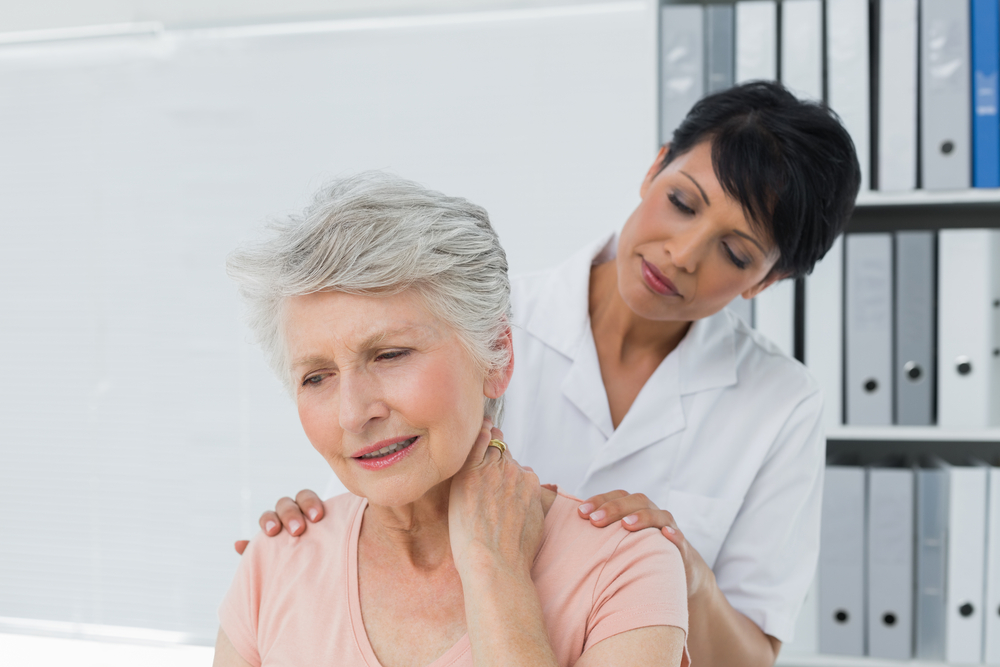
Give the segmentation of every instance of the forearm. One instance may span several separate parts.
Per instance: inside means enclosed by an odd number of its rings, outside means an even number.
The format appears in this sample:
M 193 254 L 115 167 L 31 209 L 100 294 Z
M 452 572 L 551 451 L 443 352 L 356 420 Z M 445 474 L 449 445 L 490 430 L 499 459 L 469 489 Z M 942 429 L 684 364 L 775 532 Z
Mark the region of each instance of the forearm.
M 731 606 L 712 575 L 689 601 L 689 624 L 688 645 L 692 662 L 700 667 L 729 667 L 733 665 L 744 667 L 772 667 L 776 659 L 780 643 L 769 637 L 751 620 Z
M 468 569 L 470 574 L 462 576 L 467 625 L 475 667 L 505 666 L 544 667 L 557 665 L 547 633 L 537 592 L 528 571 L 512 571 L 484 557 L 477 567 Z

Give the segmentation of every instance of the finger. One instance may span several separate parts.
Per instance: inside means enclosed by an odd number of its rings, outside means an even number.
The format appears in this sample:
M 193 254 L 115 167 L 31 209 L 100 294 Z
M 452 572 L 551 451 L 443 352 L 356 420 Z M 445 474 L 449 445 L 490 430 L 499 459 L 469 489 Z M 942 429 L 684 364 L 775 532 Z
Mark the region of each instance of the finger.
M 282 525 L 292 536 L 300 536 L 306 529 L 306 523 L 305 518 L 297 504 L 291 499 L 286 497 L 279 500 L 276 506 L 277 514 Z
M 633 532 L 647 528 L 652 528 L 661 529 L 667 527 L 674 527 L 672 515 L 668 511 L 646 508 L 627 515 L 621 519 L 622 526 L 628 530 Z
M 642 494 L 633 494 L 611 500 L 596 508 L 589 516 L 592 523 L 602 526 L 615 522 L 640 511 L 649 509 L 659 511 L 657 507 Z M 669 519 L 659 519 L 665 521 L 656 527 L 662 527 Z
M 310 490 L 306 489 L 299 492 L 295 498 L 295 502 L 308 519 L 314 523 L 322 520 L 324 513 L 324 507 L 323 503 L 316 493 Z
M 553 492 L 557 492 L 558 488 L 556 484 L 545 484 L 540 485 L 544 488 L 549 490 Z
M 661 530 L 661 532 L 666 538 L 677 546 L 681 550 L 682 556 L 684 553 L 683 547 L 686 540 L 680 529 L 675 526 L 664 526 Z
M 483 422 L 483 426 L 480 430 L 476 440 L 470 452 L 466 462 L 466 466 L 474 466 L 483 462 L 487 454 L 488 443 L 491 437 L 491 431 L 492 423 L 487 417 Z
M 277 513 L 273 511 L 266 511 L 259 517 L 259 525 L 264 533 L 272 537 L 280 532 L 282 527 L 282 523 Z
M 506 448 L 504 452 L 501 452 L 501 456 L 505 453 L 510 453 L 510 447 L 503 438 L 503 432 L 499 429 L 495 427 L 490 428 L 491 440 L 495 439 L 503 442 Z
M 597 508 L 614 499 L 623 497 L 629 494 L 622 490 L 615 490 L 615 491 L 593 496 L 584 501 L 584 503 L 580 505 L 579 510 L 580 514 L 585 518 L 589 518 L 590 514 Z
M 249 540 L 239 540 L 235 542 L 234 547 L 236 551 L 239 555 L 243 555 L 243 554 L 249 543 Z

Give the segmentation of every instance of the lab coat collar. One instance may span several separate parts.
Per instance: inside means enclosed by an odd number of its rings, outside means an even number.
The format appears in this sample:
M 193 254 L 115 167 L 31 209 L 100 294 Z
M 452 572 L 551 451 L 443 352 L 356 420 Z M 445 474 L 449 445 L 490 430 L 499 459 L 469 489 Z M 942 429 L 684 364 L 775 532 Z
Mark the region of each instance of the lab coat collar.
M 549 272 L 540 291 L 541 296 L 520 324 L 535 337 L 570 359 L 576 359 L 579 348 L 590 327 L 589 316 L 589 289 L 591 266 L 614 258 L 618 234 L 612 234 L 589 244 Z

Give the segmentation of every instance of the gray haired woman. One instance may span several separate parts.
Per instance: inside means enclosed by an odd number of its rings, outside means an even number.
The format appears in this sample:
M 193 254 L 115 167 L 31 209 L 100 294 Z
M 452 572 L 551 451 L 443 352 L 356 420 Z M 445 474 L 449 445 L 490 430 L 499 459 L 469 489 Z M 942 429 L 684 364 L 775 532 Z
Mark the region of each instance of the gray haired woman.
M 687 665 L 685 645 L 687 618 L 684 566 L 677 548 L 653 530 L 600 529 L 577 519 L 579 500 L 541 487 L 535 474 L 517 465 L 494 429 L 513 367 L 506 258 L 484 209 L 385 174 L 367 173 L 325 187 L 305 214 L 277 224 L 267 240 L 233 254 L 228 265 L 248 306 L 250 323 L 272 366 L 292 394 L 306 435 L 350 492 L 325 501 L 326 520 L 303 536 L 252 540 L 221 608 L 215 665 L 308 664 L 369 665 Z

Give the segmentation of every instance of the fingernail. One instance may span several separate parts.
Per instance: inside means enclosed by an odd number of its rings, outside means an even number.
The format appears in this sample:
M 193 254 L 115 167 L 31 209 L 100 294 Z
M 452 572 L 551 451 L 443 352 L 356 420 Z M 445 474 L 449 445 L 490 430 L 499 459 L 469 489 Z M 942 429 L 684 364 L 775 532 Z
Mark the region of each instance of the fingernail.
M 265 526 L 265 532 L 269 533 L 275 528 L 277 524 L 273 521 L 268 521 Z
M 584 503 L 579 506 L 580 512 L 588 516 L 594 509 L 593 504 L 589 503 Z
M 626 524 L 630 525 L 634 525 L 638 520 L 638 517 L 635 515 L 628 515 L 630 516 L 626 516 L 623 520 Z
M 301 526 L 297 520 L 292 520 L 289 524 L 289 529 L 292 534 L 296 534 Z
M 606 516 L 606 512 L 603 510 L 598 510 L 592 513 L 591 513 L 589 518 L 594 521 L 602 520 Z
M 676 533 L 676 530 L 673 528 L 669 526 L 664 527 L 664 529 L 672 535 Z
M 318 510 L 314 508 L 308 512 L 310 519 L 314 521 L 317 519 L 318 515 Z

